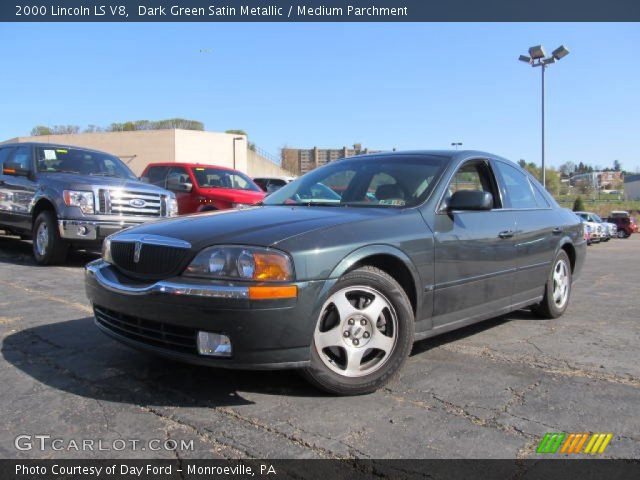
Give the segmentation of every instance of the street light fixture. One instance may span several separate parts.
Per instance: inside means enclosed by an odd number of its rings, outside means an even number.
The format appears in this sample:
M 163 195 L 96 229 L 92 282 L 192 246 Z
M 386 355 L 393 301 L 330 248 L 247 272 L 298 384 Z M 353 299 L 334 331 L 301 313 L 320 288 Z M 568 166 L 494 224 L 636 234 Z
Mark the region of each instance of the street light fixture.
M 245 137 L 234 137 L 233 140 L 233 168 L 236 169 L 236 141 L 245 139 L 243 138 Z
M 548 66 L 563 58 L 569 54 L 569 51 L 563 44 L 552 52 L 551 56 L 547 56 L 542 45 L 530 47 L 528 51 L 529 55 L 520 55 L 519 60 L 533 67 L 541 67 L 541 78 L 542 82 L 541 95 L 541 104 L 542 108 L 541 117 L 541 158 L 542 184 L 546 187 L 545 152 L 545 71 Z
M 458 150 L 458 147 L 463 145 L 463 143 L 461 142 L 452 142 L 451 145 L 455 147 L 455 150 Z

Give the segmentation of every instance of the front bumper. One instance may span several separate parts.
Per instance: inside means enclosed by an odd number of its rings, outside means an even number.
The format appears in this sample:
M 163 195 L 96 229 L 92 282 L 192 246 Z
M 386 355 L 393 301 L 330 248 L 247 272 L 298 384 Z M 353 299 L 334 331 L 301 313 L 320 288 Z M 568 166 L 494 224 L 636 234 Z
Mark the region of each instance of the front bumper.
M 61 239 L 62 238 L 74 241 L 101 241 L 108 236 L 123 229 L 139 225 L 144 222 L 103 221 L 75 220 L 58 220 L 58 226 Z
M 107 334 L 132 347 L 186 362 L 228 368 L 264 369 L 294 368 L 307 366 L 313 333 L 322 298 L 327 286 L 327 281 L 297 282 L 298 296 L 294 299 L 268 300 L 251 300 L 248 295 L 248 286 L 244 284 L 178 277 L 149 284 L 134 283 L 101 259 L 87 265 L 85 272 L 86 293 L 93 306 L 97 326 Z M 232 356 L 226 359 L 200 355 L 195 342 L 198 330 L 226 335 L 231 339 Z

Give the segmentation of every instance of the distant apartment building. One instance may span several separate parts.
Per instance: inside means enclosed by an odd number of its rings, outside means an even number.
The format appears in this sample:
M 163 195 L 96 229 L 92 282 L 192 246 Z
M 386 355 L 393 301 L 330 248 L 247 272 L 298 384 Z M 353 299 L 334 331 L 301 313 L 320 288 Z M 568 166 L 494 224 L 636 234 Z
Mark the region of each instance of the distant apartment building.
M 282 167 L 296 175 L 302 175 L 314 169 L 339 159 L 367 153 L 375 153 L 378 151 L 372 151 L 367 149 L 363 149 L 361 144 L 355 143 L 352 148 L 343 147 L 338 149 L 323 149 L 316 147 L 308 149 L 286 148 L 282 148 Z

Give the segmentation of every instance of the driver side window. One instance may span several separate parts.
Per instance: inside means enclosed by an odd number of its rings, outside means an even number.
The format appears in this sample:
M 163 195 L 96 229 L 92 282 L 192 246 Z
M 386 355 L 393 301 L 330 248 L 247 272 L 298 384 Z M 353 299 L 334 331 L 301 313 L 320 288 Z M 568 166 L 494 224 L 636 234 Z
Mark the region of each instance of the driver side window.
M 496 184 L 493 174 L 490 167 L 486 161 L 482 160 L 473 160 L 467 162 L 460 167 L 453 177 L 446 192 L 442 203 L 441 208 L 446 207 L 451 196 L 458 191 L 464 190 L 481 191 L 487 192 L 491 194 L 493 198 L 493 208 L 501 208 L 499 196 L 497 193 Z

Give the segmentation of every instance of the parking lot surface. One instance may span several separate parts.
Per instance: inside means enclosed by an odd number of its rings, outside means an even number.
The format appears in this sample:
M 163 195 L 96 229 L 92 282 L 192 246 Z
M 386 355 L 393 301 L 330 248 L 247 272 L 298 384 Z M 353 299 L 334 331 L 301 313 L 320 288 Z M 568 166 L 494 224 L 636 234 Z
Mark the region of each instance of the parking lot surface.
M 65 267 L 35 267 L 30 255 L 31 243 L 0 236 L 0 334 L 2 357 L 0 368 L 0 458 L 508 458 L 531 458 L 542 436 L 548 432 L 610 432 L 614 435 L 604 457 L 640 457 L 640 294 L 640 234 L 627 239 L 590 246 L 582 276 L 575 285 L 567 314 L 556 320 L 539 320 L 524 310 L 416 344 L 398 380 L 373 395 L 335 399 L 312 388 L 294 372 L 254 372 L 228 371 L 178 364 L 131 350 L 100 333 L 95 326 L 84 293 L 82 265 L 96 257 L 76 252 Z M 113 447 L 113 439 L 141 439 L 137 449 L 56 451 L 50 448 L 18 450 L 14 446 L 17 435 L 49 435 L 67 442 L 93 439 Z M 193 440 L 193 449 L 179 451 L 151 450 L 143 445 L 150 439 Z

